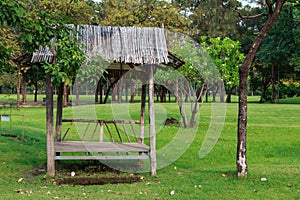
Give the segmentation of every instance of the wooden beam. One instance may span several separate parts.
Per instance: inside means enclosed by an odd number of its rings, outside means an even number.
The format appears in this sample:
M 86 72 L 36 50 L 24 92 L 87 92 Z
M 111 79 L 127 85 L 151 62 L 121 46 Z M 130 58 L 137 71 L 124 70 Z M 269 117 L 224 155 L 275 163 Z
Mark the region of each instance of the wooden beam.
M 156 174 L 156 166 L 157 168 L 156 161 L 156 139 L 155 120 L 154 101 L 154 81 L 153 72 L 153 68 L 150 64 L 150 66 L 146 66 L 147 68 L 148 73 L 149 77 L 149 89 L 148 87 L 149 95 L 148 99 L 149 101 L 149 121 L 150 127 L 149 126 L 150 145 L 150 168 L 151 176 L 155 176 Z
M 144 85 L 146 84 L 142 85 L 142 88 L 141 103 L 140 120 L 140 141 L 143 145 L 144 141 L 144 132 L 145 128 L 144 124 L 145 116 L 145 111 L 146 95 L 146 85 Z
M 55 176 L 55 158 L 54 143 L 54 139 L 53 120 L 53 88 L 51 80 L 51 77 L 48 73 L 46 76 L 46 123 L 47 151 L 47 173 L 51 176 Z

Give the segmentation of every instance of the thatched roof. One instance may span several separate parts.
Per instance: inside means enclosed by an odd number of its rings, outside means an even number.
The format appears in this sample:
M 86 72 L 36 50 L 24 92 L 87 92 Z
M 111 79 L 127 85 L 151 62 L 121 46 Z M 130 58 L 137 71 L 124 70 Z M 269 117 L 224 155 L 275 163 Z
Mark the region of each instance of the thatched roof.
M 158 64 L 163 63 L 167 64 L 169 62 L 167 45 L 165 36 L 164 29 L 160 28 L 150 28 L 128 27 L 93 26 L 91 25 L 84 25 L 75 27 L 80 34 L 76 36 L 81 43 L 85 45 L 87 55 L 92 56 L 99 56 L 104 59 L 118 62 L 138 64 Z M 49 47 L 41 47 L 32 55 L 32 62 L 53 62 L 53 50 L 51 51 Z

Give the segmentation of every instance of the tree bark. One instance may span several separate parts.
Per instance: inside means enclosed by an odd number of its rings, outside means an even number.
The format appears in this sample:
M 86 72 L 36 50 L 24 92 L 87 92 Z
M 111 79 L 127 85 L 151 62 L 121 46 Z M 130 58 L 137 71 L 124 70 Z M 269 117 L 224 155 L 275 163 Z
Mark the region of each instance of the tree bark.
M 38 85 L 37 81 L 34 85 L 35 87 L 34 98 L 34 102 L 37 102 L 38 89 Z
M 67 107 L 68 105 L 68 87 L 66 83 L 63 83 L 63 94 L 64 96 L 63 101 L 64 107 Z
M 272 90 L 271 99 L 271 103 L 274 104 L 275 102 L 275 66 L 273 60 L 271 63 L 271 80 Z
M 53 125 L 53 87 L 51 81 L 51 77 L 50 75 L 46 75 L 46 127 L 47 147 L 47 173 L 51 176 L 55 176 L 55 161 L 54 156 L 55 158 L 54 151 L 54 144 Z
M 131 83 L 131 89 L 130 87 L 131 92 L 130 103 L 134 103 L 134 85 L 135 84 Z
M 76 77 L 75 82 L 75 94 L 76 96 L 75 105 L 79 105 L 79 81 Z
M 26 104 L 26 72 L 23 72 L 22 75 L 22 104 Z
M 237 148 L 236 161 L 237 177 L 246 177 L 248 172 L 247 168 L 248 170 L 246 155 L 246 145 L 247 123 L 247 87 L 248 83 L 247 82 L 248 78 L 249 70 L 254 58 L 257 51 L 263 39 L 270 30 L 278 18 L 281 10 L 286 0 L 277 0 L 276 6 L 273 12 L 269 12 L 269 17 L 266 23 L 263 27 L 261 31 L 257 36 L 254 41 L 242 65 L 239 69 L 239 76 L 240 80 L 239 87 L 239 100 L 238 123 L 238 133 Z
M 235 86 L 231 87 L 228 91 L 228 93 L 226 99 L 226 103 L 231 103 L 231 98 L 232 92 L 235 88 L 237 86 Z
M 101 85 L 100 80 L 102 79 L 100 79 L 97 84 L 97 86 L 95 92 L 95 103 L 98 103 L 99 101 L 99 97 L 100 83 Z
M 16 85 L 17 95 L 17 108 L 21 107 L 20 106 L 20 86 L 21 82 L 20 78 L 21 80 L 20 75 L 21 74 L 20 67 L 17 72 L 17 81 Z
M 61 83 L 58 89 L 57 101 L 57 105 L 56 122 L 56 141 L 61 141 L 61 133 L 62 121 L 63 105 L 63 99 L 64 87 L 64 83 Z

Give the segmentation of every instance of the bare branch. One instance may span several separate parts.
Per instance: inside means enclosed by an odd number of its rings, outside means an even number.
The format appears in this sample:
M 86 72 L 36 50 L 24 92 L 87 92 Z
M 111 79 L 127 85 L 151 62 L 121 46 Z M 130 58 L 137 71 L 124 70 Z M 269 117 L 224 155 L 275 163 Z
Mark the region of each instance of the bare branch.
M 241 19 L 255 19 L 263 16 L 267 16 L 267 14 L 265 13 L 261 13 L 256 15 L 248 16 L 244 16 L 237 10 L 235 10 L 238 14 Z

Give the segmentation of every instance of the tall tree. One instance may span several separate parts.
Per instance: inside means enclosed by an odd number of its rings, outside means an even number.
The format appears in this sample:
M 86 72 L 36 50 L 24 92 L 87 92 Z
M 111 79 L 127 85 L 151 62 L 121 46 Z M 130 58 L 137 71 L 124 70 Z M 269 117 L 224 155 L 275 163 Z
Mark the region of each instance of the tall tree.
M 293 72 L 293 67 L 289 66 L 290 60 L 294 51 L 296 46 L 294 38 L 294 31 L 297 27 L 293 18 L 293 10 L 292 5 L 288 4 L 283 7 L 283 8 L 280 16 L 278 20 L 277 20 L 269 34 L 266 37 L 262 43 L 257 53 L 256 58 L 262 65 L 268 66 L 269 70 L 268 71 L 271 76 L 270 81 L 272 89 L 271 92 L 271 103 L 275 103 L 275 85 L 279 71 L 281 69 L 282 72 L 287 71 Z
M 142 0 L 138 1 L 134 0 L 122 0 L 118 1 L 112 0 L 104 0 L 103 4 L 105 12 L 104 15 L 104 19 L 101 23 L 101 25 L 118 26 L 123 26 L 162 27 L 169 28 L 175 30 L 186 30 L 189 21 L 182 16 L 179 12 L 179 10 L 174 7 L 169 3 L 165 1 L 153 0 Z
M 229 103 L 231 102 L 231 96 L 232 92 L 239 83 L 238 74 L 239 65 L 240 66 L 244 59 L 244 55 L 240 51 L 241 47 L 239 41 L 234 41 L 229 38 L 223 38 L 225 39 L 217 38 L 208 38 L 204 35 L 201 39 L 201 46 L 205 47 L 211 57 L 214 61 L 219 70 L 221 77 L 228 92 L 226 102 Z
M 224 37 L 234 38 L 237 31 L 237 26 L 239 21 L 236 14 L 235 9 L 240 7 L 241 3 L 236 0 L 223 0 L 219 1 L 211 0 L 202 0 L 195 9 L 189 17 L 192 21 L 192 29 L 194 37 L 198 39 L 202 36 L 206 36 L 214 38 L 217 37 L 226 38 Z
M 262 29 L 256 37 L 252 44 L 248 53 L 243 63 L 239 69 L 239 77 L 240 81 L 239 86 L 239 101 L 238 124 L 238 129 L 237 152 L 236 159 L 237 177 L 243 177 L 247 176 L 248 170 L 246 155 L 246 146 L 247 124 L 247 94 L 248 80 L 249 70 L 252 63 L 254 59 L 256 53 L 260 45 L 267 34 L 275 23 L 279 16 L 282 8 L 286 0 L 278 0 L 275 2 L 271 2 L 268 0 L 266 0 L 266 5 L 268 9 L 267 14 L 262 14 L 259 16 L 265 15 L 269 16 Z M 246 17 L 240 16 L 244 18 Z

